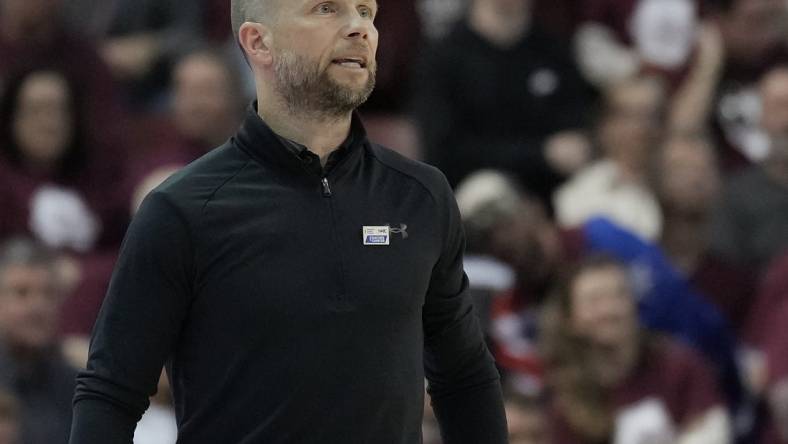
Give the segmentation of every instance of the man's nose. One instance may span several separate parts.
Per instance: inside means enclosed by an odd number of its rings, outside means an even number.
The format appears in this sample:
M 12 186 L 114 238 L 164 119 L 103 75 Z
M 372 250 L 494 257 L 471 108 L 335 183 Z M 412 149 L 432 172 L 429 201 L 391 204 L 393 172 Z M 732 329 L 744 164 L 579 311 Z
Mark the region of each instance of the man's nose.
M 363 17 L 357 13 L 351 14 L 345 33 L 345 37 L 349 39 L 356 39 L 369 40 L 370 36 L 377 30 L 371 20 Z

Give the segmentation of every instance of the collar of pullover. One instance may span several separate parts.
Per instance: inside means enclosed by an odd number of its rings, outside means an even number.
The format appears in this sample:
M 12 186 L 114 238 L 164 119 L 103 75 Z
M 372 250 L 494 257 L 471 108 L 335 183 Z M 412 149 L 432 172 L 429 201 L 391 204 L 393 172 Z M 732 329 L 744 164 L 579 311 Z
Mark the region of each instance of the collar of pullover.
M 305 169 L 320 175 L 327 175 L 340 163 L 351 163 L 349 158 L 347 162 L 343 162 L 346 158 L 359 156 L 361 148 L 367 141 L 367 135 L 357 111 L 353 113 L 350 132 L 343 144 L 330 154 L 325 166 L 321 166 L 319 157 L 305 146 L 276 134 L 260 117 L 257 112 L 257 100 L 248 107 L 243 123 L 235 138 L 242 148 L 261 163 L 299 169 Z

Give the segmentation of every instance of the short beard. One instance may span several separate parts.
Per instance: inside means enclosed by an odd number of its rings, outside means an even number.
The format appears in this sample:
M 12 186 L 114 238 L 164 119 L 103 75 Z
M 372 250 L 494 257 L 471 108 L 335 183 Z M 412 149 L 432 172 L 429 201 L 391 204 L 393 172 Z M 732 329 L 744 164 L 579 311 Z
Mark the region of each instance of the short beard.
M 376 64 L 374 60 L 367 65 L 368 79 L 363 88 L 357 90 L 339 84 L 330 77 L 327 69 L 321 72 L 318 64 L 312 63 L 306 58 L 289 51 L 282 51 L 274 66 L 275 72 L 275 87 L 288 109 L 293 114 L 307 113 L 318 118 L 340 118 L 347 115 L 364 103 L 370 96 L 375 86 L 376 80 Z

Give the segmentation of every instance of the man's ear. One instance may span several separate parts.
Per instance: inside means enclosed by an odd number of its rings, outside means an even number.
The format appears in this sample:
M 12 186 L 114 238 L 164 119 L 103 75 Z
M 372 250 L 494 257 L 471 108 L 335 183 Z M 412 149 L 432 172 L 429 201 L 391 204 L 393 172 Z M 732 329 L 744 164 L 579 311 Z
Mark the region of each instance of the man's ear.
M 239 34 L 239 43 L 246 57 L 250 64 L 260 66 L 269 66 L 273 63 L 272 48 L 272 34 L 269 27 L 260 23 L 246 22 L 240 27 Z

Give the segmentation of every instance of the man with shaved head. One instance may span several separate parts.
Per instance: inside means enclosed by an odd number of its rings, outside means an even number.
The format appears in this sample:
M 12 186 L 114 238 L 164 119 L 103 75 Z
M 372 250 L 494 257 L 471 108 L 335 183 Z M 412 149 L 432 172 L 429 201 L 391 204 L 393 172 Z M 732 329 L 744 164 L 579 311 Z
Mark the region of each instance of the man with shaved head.
M 374 89 L 378 34 L 373 22 L 379 8 L 375 0 L 233 0 L 233 27 L 256 80 L 257 97 L 235 137 L 175 174 L 148 195 L 131 224 L 93 334 L 88 365 L 77 379 L 71 444 L 131 444 L 135 425 L 147 407 L 163 365 L 170 377 L 177 416 L 179 444 L 274 444 L 279 443 L 420 444 L 425 377 L 445 444 L 506 444 L 506 424 L 497 370 L 480 334 L 462 266 L 464 240 L 459 213 L 446 179 L 437 169 L 406 159 L 369 141 L 356 111 Z

